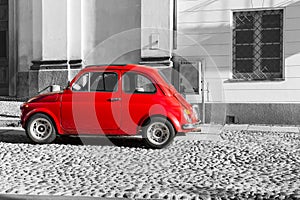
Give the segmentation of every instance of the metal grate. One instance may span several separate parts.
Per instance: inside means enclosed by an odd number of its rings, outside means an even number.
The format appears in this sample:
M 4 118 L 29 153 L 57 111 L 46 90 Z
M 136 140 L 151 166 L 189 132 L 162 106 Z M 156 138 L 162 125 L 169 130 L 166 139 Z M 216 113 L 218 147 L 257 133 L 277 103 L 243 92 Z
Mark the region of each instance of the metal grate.
M 250 11 L 234 12 L 233 15 L 234 24 L 233 35 L 233 79 L 245 79 L 254 80 L 282 78 L 283 74 L 283 10 L 265 10 L 263 11 Z

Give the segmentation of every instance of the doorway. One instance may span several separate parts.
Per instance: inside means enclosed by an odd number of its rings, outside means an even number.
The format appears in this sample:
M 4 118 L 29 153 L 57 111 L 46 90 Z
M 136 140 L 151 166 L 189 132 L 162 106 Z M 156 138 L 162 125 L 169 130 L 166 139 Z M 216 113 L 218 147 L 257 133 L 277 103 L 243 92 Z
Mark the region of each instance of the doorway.
M 173 79 L 173 84 L 175 87 L 196 110 L 198 110 L 197 114 L 200 114 L 201 119 L 202 123 L 205 123 L 205 95 L 208 93 L 205 89 L 205 74 L 204 76 L 205 68 L 205 64 L 204 59 L 200 59 L 196 57 L 173 57 L 174 68 Z
M 9 13 L 8 0 L 0 0 L 0 95 L 4 95 L 5 96 L 9 94 L 9 55 L 8 51 L 9 43 L 9 33 L 8 35 L 9 29 Z

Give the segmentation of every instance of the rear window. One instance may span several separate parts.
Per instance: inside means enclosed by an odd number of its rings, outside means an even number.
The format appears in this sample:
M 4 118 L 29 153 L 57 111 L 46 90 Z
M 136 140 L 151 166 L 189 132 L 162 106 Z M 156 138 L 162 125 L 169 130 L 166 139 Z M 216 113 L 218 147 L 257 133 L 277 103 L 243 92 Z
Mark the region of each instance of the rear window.
M 124 74 L 122 79 L 123 91 L 126 93 L 155 93 L 156 91 L 156 89 L 152 81 L 145 76 L 134 72 L 128 72 Z

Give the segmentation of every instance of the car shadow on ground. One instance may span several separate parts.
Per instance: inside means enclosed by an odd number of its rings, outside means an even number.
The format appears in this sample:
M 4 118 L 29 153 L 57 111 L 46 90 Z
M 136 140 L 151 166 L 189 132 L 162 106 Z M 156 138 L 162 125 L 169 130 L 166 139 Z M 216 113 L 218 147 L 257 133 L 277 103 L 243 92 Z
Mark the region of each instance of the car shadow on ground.
M 56 144 L 75 145 L 86 145 L 105 146 L 119 146 L 128 147 L 141 148 L 145 148 L 145 147 L 143 143 L 142 138 L 115 137 L 95 136 L 89 136 L 71 137 L 64 136 L 62 137 L 58 137 L 55 141 Z
M 142 138 L 130 137 L 117 137 L 95 136 L 86 136 L 74 137 L 62 136 L 58 136 L 56 140 L 53 142 L 54 144 L 71 145 L 83 145 L 104 146 L 112 146 L 142 148 L 146 148 L 143 143 Z M 34 144 L 27 136 L 24 131 L 20 130 L 0 130 L 0 142 L 16 144 L 24 143 L 25 144 Z

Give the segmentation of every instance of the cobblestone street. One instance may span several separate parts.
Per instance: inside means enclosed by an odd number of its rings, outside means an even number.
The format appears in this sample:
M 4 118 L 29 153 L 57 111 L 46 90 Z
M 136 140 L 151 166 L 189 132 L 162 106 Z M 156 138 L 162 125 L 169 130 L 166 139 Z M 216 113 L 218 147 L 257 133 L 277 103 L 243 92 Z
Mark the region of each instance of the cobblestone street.
M 191 199 L 206 199 L 210 197 L 221 197 L 225 199 L 235 197 L 246 199 L 252 198 L 287 199 L 300 199 L 300 143 L 299 138 L 288 139 L 269 133 L 261 134 L 254 138 L 247 133 L 238 139 L 216 141 L 186 140 L 184 136 L 177 137 L 173 144 L 166 149 L 158 150 L 146 149 L 139 145 L 141 139 L 122 139 L 86 138 L 81 141 L 77 139 L 61 140 L 49 145 L 31 145 L 23 133 L 15 135 L 9 132 L 1 131 L 0 146 L 0 194 L 56 195 L 130 198 Z

